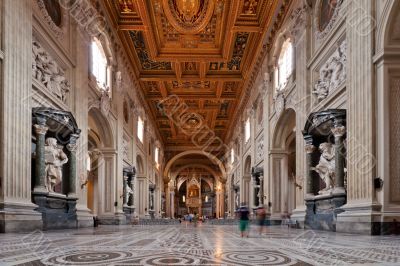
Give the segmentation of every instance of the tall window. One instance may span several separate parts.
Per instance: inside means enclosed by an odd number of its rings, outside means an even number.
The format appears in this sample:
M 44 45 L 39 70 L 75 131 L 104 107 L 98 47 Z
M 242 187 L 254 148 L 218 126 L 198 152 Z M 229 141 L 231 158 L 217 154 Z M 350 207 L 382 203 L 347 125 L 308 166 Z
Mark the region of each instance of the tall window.
M 275 69 L 275 87 L 278 91 L 279 90 L 285 87 L 287 83 L 289 78 L 293 71 L 293 47 L 292 42 L 288 39 L 287 39 L 282 46 L 282 49 L 277 63 L 277 67 Z
M 235 159 L 235 155 L 234 150 L 235 149 L 231 148 L 231 163 L 233 164 L 235 160 L 233 159 Z
M 155 158 L 154 159 L 157 167 L 158 169 L 159 163 L 159 149 L 157 146 L 155 149 L 155 153 L 154 154 Z
M 144 129 L 144 123 L 141 117 L 139 115 L 138 120 L 137 131 L 137 135 L 140 141 L 143 143 Z
M 250 138 L 250 118 L 248 118 L 245 123 L 245 142 L 249 142 L 248 141 Z
M 108 78 L 108 74 L 107 59 L 103 49 L 99 41 L 98 40 L 94 40 L 91 44 L 91 70 L 93 75 L 95 76 L 97 84 L 100 88 L 100 89 L 107 90 L 109 89 Z
M 89 153 L 88 152 L 86 160 L 87 166 L 87 171 L 91 171 L 91 158 Z

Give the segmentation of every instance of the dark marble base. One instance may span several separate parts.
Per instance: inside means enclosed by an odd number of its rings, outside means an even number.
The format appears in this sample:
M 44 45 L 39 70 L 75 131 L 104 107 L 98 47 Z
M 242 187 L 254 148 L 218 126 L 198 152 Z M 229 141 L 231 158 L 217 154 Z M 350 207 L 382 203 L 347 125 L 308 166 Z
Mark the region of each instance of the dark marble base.
M 123 207 L 123 212 L 125 213 L 126 219 L 127 224 L 135 224 L 138 218 L 135 212 L 135 207 L 127 206 L 129 207 Z
M 346 203 L 346 195 L 327 195 L 325 196 L 317 196 L 311 199 L 306 199 L 306 213 L 304 225 L 306 229 L 334 231 L 336 231 L 336 227 L 337 215 L 344 211 L 339 208 Z
M 394 221 L 392 222 L 374 222 L 372 225 L 372 235 L 400 235 L 400 222 L 398 221 Z
M 127 220 L 125 214 L 123 213 L 119 213 L 111 216 L 101 216 L 101 215 L 97 217 L 98 219 L 98 224 L 101 225 L 123 225 L 127 224 Z
M 77 215 L 76 210 L 76 198 L 70 198 L 63 195 L 60 195 L 48 193 L 35 193 L 35 191 L 32 195 L 33 201 L 38 207 L 34 209 L 42 214 L 43 230 L 62 229 L 74 229 L 78 227 Z

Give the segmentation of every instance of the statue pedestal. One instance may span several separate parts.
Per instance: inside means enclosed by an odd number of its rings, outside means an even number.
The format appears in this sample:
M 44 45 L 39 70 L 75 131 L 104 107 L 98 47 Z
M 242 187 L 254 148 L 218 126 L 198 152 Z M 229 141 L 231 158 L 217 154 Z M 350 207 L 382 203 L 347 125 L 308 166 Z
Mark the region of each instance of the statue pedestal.
M 124 214 L 125 212 L 126 220 L 127 224 L 134 224 L 136 219 L 135 207 L 133 206 L 124 206 L 123 209 Z
M 305 200 L 306 208 L 306 212 L 304 224 L 306 229 L 336 231 L 337 215 L 345 210 L 343 210 L 340 207 L 346 203 L 346 195 L 342 194 L 329 194 L 325 195 L 319 195 L 314 197 L 310 197 Z
M 155 219 L 155 211 L 153 210 L 149 210 L 150 219 Z
M 78 224 L 76 206 L 77 198 L 69 197 L 61 194 L 51 193 L 41 193 L 33 192 L 32 194 L 33 202 L 38 206 L 35 210 L 42 214 L 43 230 L 60 229 L 73 229 L 77 228 Z

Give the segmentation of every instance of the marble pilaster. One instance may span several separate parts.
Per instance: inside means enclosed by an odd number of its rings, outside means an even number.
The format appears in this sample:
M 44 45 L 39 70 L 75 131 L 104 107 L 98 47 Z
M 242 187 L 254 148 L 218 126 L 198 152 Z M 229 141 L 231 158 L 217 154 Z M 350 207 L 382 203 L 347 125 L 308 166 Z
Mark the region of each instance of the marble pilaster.
M 380 206 L 376 202 L 373 181 L 376 176 L 376 171 L 375 166 L 376 162 L 374 141 L 375 137 L 375 110 L 374 106 L 375 98 L 373 57 L 374 43 L 374 24 L 375 26 L 374 14 L 375 2 L 366 0 L 353 0 L 346 4 L 347 13 L 351 18 L 351 23 L 346 23 L 346 36 L 348 48 L 347 99 L 347 120 L 346 124 L 347 128 L 347 167 L 348 171 L 347 190 L 347 204 L 341 208 L 346 211 L 338 215 L 337 222 L 337 231 L 342 232 L 362 233 L 369 234 L 373 233 L 373 224 L 379 217 Z
M 31 202 L 31 140 L 32 124 L 31 119 L 32 115 L 31 104 L 32 72 L 32 1 L 28 0 L 15 1 L 11 0 L 5 0 L 1 3 L 4 14 L 2 25 L 2 37 L 4 53 L 4 60 L 2 65 L 1 102 L 0 136 L 1 140 L 0 155 L 0 176 L 1 180 L 0 195 L 0 232 L 6 232 L 37 229 L 42 227 L 41 214 L 32 210 L 36 207 Z

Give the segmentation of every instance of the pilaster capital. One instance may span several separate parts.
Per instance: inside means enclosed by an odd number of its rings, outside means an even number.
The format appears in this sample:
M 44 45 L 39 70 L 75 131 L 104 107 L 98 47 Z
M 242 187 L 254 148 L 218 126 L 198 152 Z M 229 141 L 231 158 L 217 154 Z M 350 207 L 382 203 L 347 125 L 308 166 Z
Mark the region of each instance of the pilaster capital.
M 341 137 L 346 133 L 346 129 L 345 126 L 335 126 L 337 127 L 333 127 L 331 130 L 335 137 Z
M 315 146 L 311 144 L 307 144 L 306 146 L 305 144 L 305 149 L 306 153 L 310 154 L 314 152 L 316 149 L 316 147 Z
M 44 125 L 39 124 L 35 124 L 34 127 L 35 133 L 39 135 L 45 135 L 48 130 L 48 127 Z

